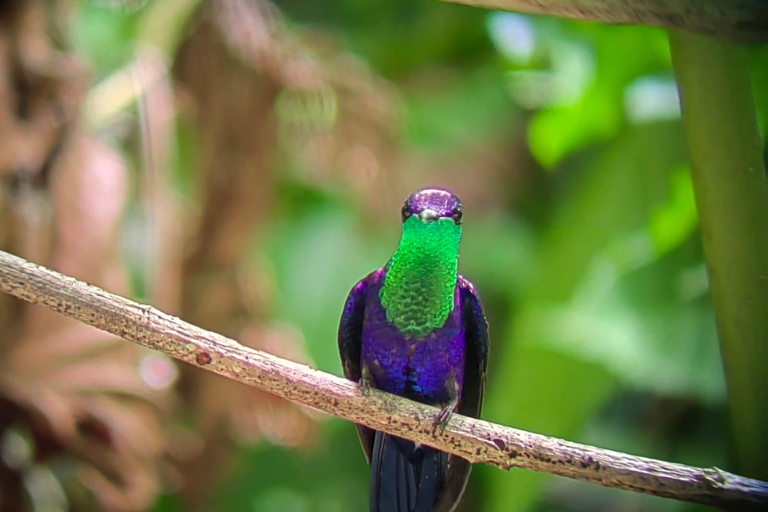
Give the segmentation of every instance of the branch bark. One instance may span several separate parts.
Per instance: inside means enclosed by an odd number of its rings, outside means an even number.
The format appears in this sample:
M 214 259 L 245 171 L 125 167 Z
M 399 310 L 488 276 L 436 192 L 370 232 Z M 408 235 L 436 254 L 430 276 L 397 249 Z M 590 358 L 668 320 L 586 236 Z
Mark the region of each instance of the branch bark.
M 443 434 L 432 435 L 432 425 L 438 414 L 438 409 L 374 390 L 362 394 L 356 384 L 341 378 L 243 346 L 226 337 L 201 329 L 146 305 L 136 303 L 7 253 L 0 251 L 0 290 L 23 300 L 42 305 L 87 324 L 207 370 L 339 417 L 431 446 L 464 458 L 474 463 L 486 463 L 505 469 L 517 467 L 540 471 L 616 488 L 715 506 L 729 510 L 765 510 L 768 505 L 768 483 L 735 475 L 716 468 L 705 469 L 640 457 L 566 441 L 454 414 Z
M 768 3 L 764 0 L 446 0 L 483 8 L 505 10 L 528 14 L 533 14 L 617 24 L 633 24 L 657 26 L 711 35 L 722 36 L 737 42 L 761 42 L 768 41 Z

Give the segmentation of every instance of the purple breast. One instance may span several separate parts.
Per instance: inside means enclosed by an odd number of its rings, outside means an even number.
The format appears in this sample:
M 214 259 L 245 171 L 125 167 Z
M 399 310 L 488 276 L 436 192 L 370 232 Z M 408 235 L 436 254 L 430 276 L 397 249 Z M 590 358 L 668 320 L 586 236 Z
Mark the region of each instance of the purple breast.
M 379 293 L 384 275 L 378 277 L 368 291 L 363 327 L 362 362 L 373 378 L 373 386 L 384 391 L 403 396 L 425 403 L 436 404 L 447 402 L 456 391 L 460 390 L 463 382 L 465 358 L 465 339 L 457 288 L 454 299 L 455 307 L 442 327 L 421 338 L 406 338 L 395 326 L 386 320 L 386 313 L 379 300 Z

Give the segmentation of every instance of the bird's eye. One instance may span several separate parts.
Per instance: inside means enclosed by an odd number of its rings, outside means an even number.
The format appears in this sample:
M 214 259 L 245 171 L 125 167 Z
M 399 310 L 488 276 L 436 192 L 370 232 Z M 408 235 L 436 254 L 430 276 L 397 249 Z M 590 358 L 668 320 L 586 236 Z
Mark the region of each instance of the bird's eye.
M 462 223 L 463 211 L 461 207 L 458 207 L 453 213 L 451 217 L 454 220 L 455 224 L 459 225 Z
M 409 205 L 405 204 L 404 204 L 401 211 L 401 216 L 402 222 L 405 222 L 412 214 L 413 213 Z

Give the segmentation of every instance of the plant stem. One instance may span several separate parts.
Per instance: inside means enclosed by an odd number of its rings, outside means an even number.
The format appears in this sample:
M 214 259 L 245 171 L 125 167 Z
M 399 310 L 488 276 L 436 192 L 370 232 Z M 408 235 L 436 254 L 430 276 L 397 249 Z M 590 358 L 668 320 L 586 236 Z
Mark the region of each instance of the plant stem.
M 754 103 L 744 47 L 707 37 L 672 31 L 670 41 L 674 66 L 677 76 L 690 154 L 693 181 L 718 328 L 728 390 L 733 442 L 738 470 L 756 477 L 768 478 L 768 189 Z

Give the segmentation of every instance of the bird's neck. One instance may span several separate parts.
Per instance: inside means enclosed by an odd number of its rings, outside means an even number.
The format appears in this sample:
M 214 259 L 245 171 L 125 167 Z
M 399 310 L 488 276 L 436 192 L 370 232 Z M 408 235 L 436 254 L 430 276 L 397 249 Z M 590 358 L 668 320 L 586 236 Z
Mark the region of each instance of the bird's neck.
M 387 320 L 392 323 L 408 338 L 421 338 L 443 325 L 455 306 L 454 299 L 456 285 L 461 228 L 450 219 L 426 223 L 412 216 L 404 225 L 401 243 L 389 262 L 386 275 L 380 294 L 381 305 L 385 308 Z

